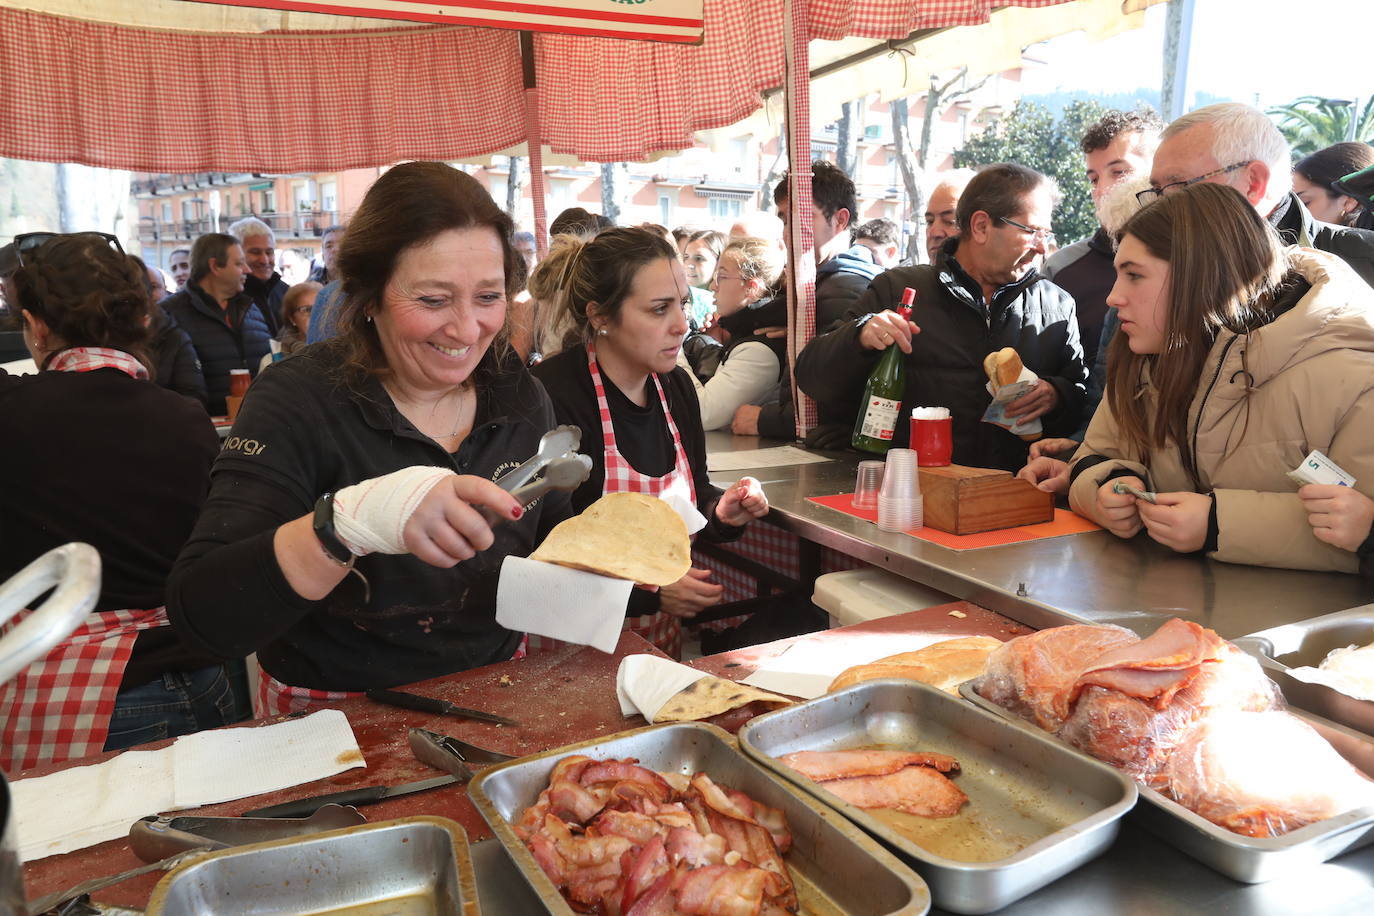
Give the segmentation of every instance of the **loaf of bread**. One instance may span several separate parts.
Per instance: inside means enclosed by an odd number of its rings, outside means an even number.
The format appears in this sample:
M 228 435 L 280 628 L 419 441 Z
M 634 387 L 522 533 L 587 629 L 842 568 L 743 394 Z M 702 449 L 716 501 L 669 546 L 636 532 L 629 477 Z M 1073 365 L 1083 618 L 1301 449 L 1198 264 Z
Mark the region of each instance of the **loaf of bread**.
M 1014 383 L 1019 379 L 1023 366 L 1022 361 L 1014 348 L 1007 347 L 989 354 L 984 361 L 985 372 L 994 386 L 999 387 Z
M 827 692 L 834 692 L 861 682 L 884 678 L 901 678 L 919 681 L 956 695 L 959 684 L 983 673 L 991 653 L 1003 644 L 999 639 L 983 636 L 973 636 L 942 641 L 916 651 L 898 654 L 846 669 L 830 685 Z

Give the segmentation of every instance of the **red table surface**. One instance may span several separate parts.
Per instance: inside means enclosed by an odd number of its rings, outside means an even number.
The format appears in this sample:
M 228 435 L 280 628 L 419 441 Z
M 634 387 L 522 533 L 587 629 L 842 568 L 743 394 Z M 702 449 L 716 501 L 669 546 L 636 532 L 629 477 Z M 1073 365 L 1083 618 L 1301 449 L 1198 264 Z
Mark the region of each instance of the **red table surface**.
M 413 758 L 407 745 L 406 729 L 419 726 L 513 755 L 533 754 L 589 738 L 643 726 L 642 716 L 622 717 L 613 686 L 621 659 L 635 653 L 663 654 L 639 637 L 626 633 L 610 656 L 590 648 L 571 647 L 422 682 L 406 689 L 517 719 L 519 729 L 405 710 L 358 698 L 331 705 L 345 711 L 368 765 L 322 780 L 270 793 L 177 813 L 228 816 L 287 800 L 368 785 L 406 783 L 439 774 Z M 844 640 L 852 634 L 891 633 L 894 653 L 904 651 L 900 636 L 919 637 L 985 635 L 1006 639 L 1031 631 L 1020 624 L 973 604 L 958 602 L 838 629 L 786 639 L 699 659 L 690 664 L 704 671 L 738 680 L 798 639 Z M 73 886 L 92 877 L 117 873 L 143 864 L 131 851 L 126 840 L 113 840 L 92 847 L 31 862 L 23 870 L 29 899 Z M 472 842 L 492 836 L 461 785 L 396 798 L 361 808 L 370 822 L 424 814 L 448 817 L 462 824 Z M 96 899 L 110 905 L 144 906 L 163 872 L 138 877 L 96 893 Z M 34 776 L 110 758 L 112 754 L 34 768 L 19 775 Z M 276 717 L 236 727 L 254 727 L 281 721 Z M 171 742 L 142 747 L 151 750 Z

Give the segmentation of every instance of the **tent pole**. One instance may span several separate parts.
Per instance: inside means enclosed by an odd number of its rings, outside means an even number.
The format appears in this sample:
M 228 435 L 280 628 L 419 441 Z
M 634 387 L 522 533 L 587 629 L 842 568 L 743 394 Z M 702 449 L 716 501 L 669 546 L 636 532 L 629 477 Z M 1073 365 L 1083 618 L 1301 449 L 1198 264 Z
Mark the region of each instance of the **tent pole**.
M 521 31 L 519 35 L 524 92 L 524 109 L 534 224 L 533 229 L 538 254 L 541 260 L 547 255 L 548 249 L 546 201 L 546 183 L 542 165 L 542 133 L 540 125 L 539 96 L 536 75 L 533 32 Z
M 808 0 L 784 0 L 784 86 L 788 161 L 789 216 L 787 238 L 788 260 L 788 357 L 795 371 L 798 353 L 815 334 L 815 288 L 816 266 L 813 250 L 809 94 L 809 31 Z M 797 435 L 803 438 L 818 421 L 815 403 L 797 388 L 793 371 L 792 379 Z

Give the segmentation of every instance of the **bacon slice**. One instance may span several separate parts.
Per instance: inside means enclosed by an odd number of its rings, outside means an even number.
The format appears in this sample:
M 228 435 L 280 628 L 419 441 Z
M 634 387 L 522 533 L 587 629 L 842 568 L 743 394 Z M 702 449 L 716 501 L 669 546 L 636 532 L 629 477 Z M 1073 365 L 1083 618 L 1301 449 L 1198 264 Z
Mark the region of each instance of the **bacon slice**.
M 762 906 L 767 875 L 761 869 L 735 866 L 718 865 L 694 869 L 683 876 L 678 889 L 678 911 L 692 916 L 757 916 Z
M 953 757 L 935 753 L 888 750 L 844 751 L 804 751 L 792 753 L 779 758 L 781 762 L 811 779 L 817 781 L 864 776 L 888 775 L 908 766 L 930 766 L 942 772 L 956 771 L 959 765 Z
M 936 770 L 922 765 L 904 768 L 896 772 L 878 776 L 865 776 L 825 781 L 824 787 L 847 802 L 866 809 L 889 808 L 924 817 L 941 818 L 956 815 L 968 798 L 952 781 Z

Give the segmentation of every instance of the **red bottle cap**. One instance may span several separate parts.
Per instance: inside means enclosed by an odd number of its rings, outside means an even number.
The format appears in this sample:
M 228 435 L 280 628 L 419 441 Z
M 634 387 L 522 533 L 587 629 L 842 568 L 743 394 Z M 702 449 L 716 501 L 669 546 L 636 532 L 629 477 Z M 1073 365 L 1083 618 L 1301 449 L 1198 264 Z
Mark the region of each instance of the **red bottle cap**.
M 916 295 L 916 291 L 912 288 L 908 287 L 903 291 L 901 303 L 897 310 L 900 315 L 905 319 L 910 319 Z

